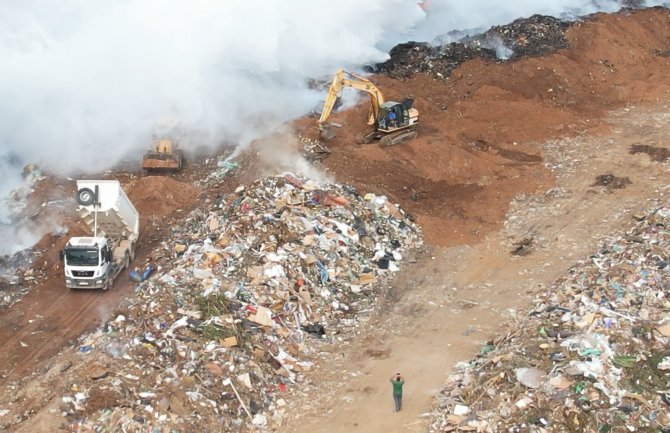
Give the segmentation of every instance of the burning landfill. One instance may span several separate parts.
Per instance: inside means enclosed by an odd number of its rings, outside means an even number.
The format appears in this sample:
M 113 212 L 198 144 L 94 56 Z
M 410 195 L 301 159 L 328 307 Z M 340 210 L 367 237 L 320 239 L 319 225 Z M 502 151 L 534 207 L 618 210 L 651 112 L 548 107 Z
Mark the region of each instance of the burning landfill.
M 318 358 L 317 344 L 324 340 L 335 343 L 361 325 L 374 305 L 383 300 L 394 274 L 424 248 L 422 232 L 411 215 L 382 195 L 361 192 L 346 184 L 324 184 L 288 173 L 239 186 L 230 196 L 219 196 L 211 208 L 195 208 L 151 256 L 161 258 L 130 274 L 138 287 L 98 330 L 79 339 L 68 357 L 57 357 L 41 375 L 63 379 L 49 391 L 60 396 L 55 410 L 68 421 L 63 430 L 81 432 L 122 431 L 245 431 L 284 424 L 289 393 L 307 382 L 306 375 Z M 438 396 L 430 427 L 433 432 L 667 431 L 670 420 L 670 325 L 668 296 L 670 289 L 670 209 L 667 202 L 657 202 L 644 214 L 635 215 L 636 225 L 621 236 L 613 237 L 589 258 L 581 261 L 536 300 L 530 312 L 517 314 L 511 330 L 489 341 L 474 360 L 459 363 Z M 394 47 L 389 60 L 373 69 L 399 79 L 421 72 L 445 79 L 462 63 L 475 57 L 497 62 L 544 55 L 569 46 L 564 32 L 574 24 L 546 16 L 536 15 L 440 46 L 410 42 Z M 32 414 L 11 405 L 0 407 L 0 431 L 12 430 Z M 331 154 L 320 142 L 303 139 L 305 156 L 318 164 Z M 2 282 L 3 296 L 7 284 L 18 287 L 39 277 L 39 270 L 23 266 L 21 275 L 9 276 Z M 610 192 L 631 182 L 608 173 L 595 181 Z M 213 176 L 230 177 L 238 167 L 233 161 L 221 162 Z M 24 292 L 17 290 L 17 296 L 0 299 L 0 306 L 10 306 Z M 519 244 L 513 254 L 529 254 L 529 241 Z M 7 387 L 18 395 L 24 392 L 19 381 Z
M 201 431 L 218 431 L 249 426 L 263 426 L 270 421 L 281 423 L 283 409 L 282 393 L 304 379 L 302 373 L 311 368 L 314 355 L 310 342 L 313 338 L 336 339 L 335 334 L 355 325 L 361 320 L 360 310 L 384 295 L 384 283 L 422 243 L 421 233 L 408 215 L 381 195 L 360 194 L 353 188 L 335 184 L 323 185 L 289 174 L 260 180 L 242 187 L 208 212 L 196 211 L 181 226 L 172 230 L 177 243 L 163 245 L 166 263 L 175 258 L 174 264 L 138 285 L 135 299 L 123 305 L 103 328 L 83 339 L 77 350 L 88 359 L 79 368 L 60 367 L 74 378 L 62 399 L 62 409 L 75 431 L 96 431 L 111 424 L 123 431 L 146 431 L 151 428 L 189 429 L 197 425 Z
M 459 41 L 436 46 L 425 43 L 410 42 L 398 45 L 390 51 L 390 59 L 374 68 L 375 72 L 385 73 L 395 78 L 405 78 L 417 73 L 427 73 L 439 78 L 448 78 L 454 69 L 466 61 L 476 58 L 492 61 L 516 60 L 525 57 L 546 55 L 569 46 L 564 33 L 572 24 L 549 16 L 534 15 L 528 18 L 516 20 L 508 25 L 492 27 L 486 32 L 473 36 L 465 36 Z

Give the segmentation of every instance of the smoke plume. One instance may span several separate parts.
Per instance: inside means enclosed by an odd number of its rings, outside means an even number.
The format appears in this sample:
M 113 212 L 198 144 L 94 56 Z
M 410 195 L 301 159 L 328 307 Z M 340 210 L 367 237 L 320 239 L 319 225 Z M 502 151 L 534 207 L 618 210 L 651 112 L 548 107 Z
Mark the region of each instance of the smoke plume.
M 135 0 L 74 0 L 55 3 L 44 0 L 25 0 L 0 4 L 0 96 L 0 197 L 5 197 L 20 184 L 23 164 L 34 163 L 50 172 L 63 175 L 103 170 L 125 158 L 139 160 L 157 125 L 175 117 L 194 145 L 214 147 L 224 142 L 244 145 L 285 121 L 308 112 L 324 96 L 305 85 L 308 78 L 328 77 L 339 67 L 355 69 L 365 64 L 384 61 L 392 45 L 412 39 L 429 41 L 454 29 L 484 28 L 536 13 L 559 15 L 618 9 L 619 1 L 544 0 L 468 1 L 427 0 L 424 13 L 415 0 L 342 0 L 336 3 L 324 0 L 165 1 Z M 4 207 L 0 212 L 0 236 L 11 240 L 10 214 Z

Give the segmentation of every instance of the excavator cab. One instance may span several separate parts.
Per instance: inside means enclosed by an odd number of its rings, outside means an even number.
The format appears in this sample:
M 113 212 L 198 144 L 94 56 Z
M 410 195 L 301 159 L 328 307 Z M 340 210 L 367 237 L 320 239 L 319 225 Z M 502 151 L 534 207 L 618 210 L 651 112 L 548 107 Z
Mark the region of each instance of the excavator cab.
M 380 105 L 378 114 L 376 119 L 375 130 L 364 137 L 363 143 L 379 140 L 380 146 L 385 147 L 393 146 L 416 138 L 417 134 L 415 126 L 418 122 L 418 111 L 412 107 L 414 99 L 408 98 L 401 103 L 393 101 L 387 101 Z
M 409 126 L 409 111 L 403 104 L 391 101 L 388 101 L 381 105 L 377 121 L 377 129 L 384 132 L 389 132 L 401 128 Z

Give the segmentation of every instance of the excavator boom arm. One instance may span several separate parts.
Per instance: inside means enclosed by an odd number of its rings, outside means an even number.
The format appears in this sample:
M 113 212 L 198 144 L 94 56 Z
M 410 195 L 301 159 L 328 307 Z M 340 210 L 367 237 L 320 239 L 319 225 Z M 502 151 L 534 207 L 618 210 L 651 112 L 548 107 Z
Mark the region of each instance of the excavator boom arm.
M 364 77 L 340 69 L 335 74 L 326 99 L 318 124 L 321 129 L 330 115 L 335 104 L 342 91 L 343 87 L 350 87 L 368 93 L 371 100 L 368 118 L 368 124 L 373 125 L 377 119 L 379 108 L 385 101 L 383 94 L 371 81 Z

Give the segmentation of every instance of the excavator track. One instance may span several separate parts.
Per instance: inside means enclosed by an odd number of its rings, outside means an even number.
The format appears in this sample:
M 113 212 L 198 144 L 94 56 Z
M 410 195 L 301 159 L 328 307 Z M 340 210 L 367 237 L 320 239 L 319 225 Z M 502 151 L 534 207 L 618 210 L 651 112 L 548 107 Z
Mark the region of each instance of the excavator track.
M 410 141 L 416 138 L 418 135 L 417 131 L 412 129 L 413 130 L 405 130 L 389 134 L 382 137 L 379 142 L 380 147 L 389 147 L 393 146 Z
M 366 132 L 361 134 L 356 137 L 356 140 L 358 144 L 368 144 L 372 143 L 377 140 L 379 140 L 382 136 L 379 132 L 375 131 L 370 131 L 372 132 Z

